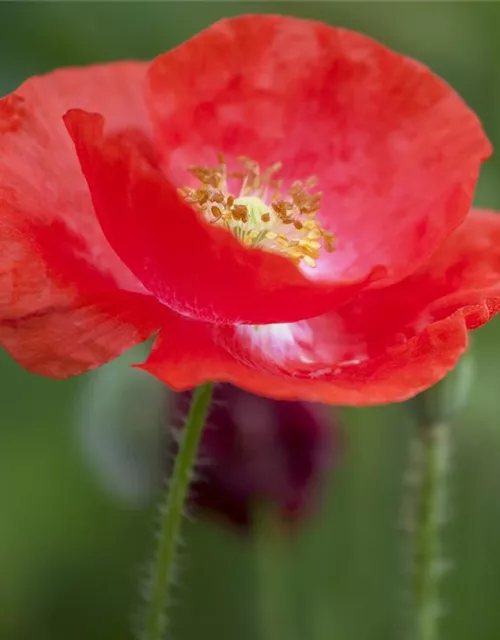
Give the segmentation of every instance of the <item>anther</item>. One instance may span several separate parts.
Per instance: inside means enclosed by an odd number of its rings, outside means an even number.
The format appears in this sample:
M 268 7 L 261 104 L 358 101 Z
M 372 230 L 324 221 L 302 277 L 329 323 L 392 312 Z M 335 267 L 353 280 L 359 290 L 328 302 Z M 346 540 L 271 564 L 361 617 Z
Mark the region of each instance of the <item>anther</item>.
M 283 190 L 283 179 L 275 179 L 275 175 L 282 167 L 280 161 L 261 171 L 258 163 L 245 156 L 238 158 L 244 170 L 228 172 L 223 153 L 218 153 L 218 166 L 212 167 L 203 165 L 191 167 L 190 171 L 201 183 L 198 188 L 186 187 L 177 190 L 180 197 L 193 206 L 213 224 L 224 224 L 246 246 L 253 247 L 261 245 L 270 250 L 281 252 L 296 264 L 304 263 L 314 268 L 322 248 L 329 252 L 334 251 L 335 239 L 331 232 L 326 232 L 314 218 L 320 208 L 322 194 L 309 192 L 317 183 L 317 179 L 312 176 L 303 181 L 295 180 L 286 194 Z M 228 177 L 239 181 L 239 192 L 228 193 L 227 183 Z

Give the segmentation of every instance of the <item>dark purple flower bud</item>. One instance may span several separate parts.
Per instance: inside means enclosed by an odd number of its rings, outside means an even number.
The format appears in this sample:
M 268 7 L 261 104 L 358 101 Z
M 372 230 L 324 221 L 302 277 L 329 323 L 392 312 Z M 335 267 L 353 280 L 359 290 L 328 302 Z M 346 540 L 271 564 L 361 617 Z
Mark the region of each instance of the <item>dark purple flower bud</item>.
M 226 383 L 215 386 L 213 403 L 202 438 L 196 473 L 191 489 L 191 505 L 201 510 L 217 515 L 245 529 L 251 524 L 253 510 L 262 506 L 273 508 L 284 522 L 292 524 L 307 516 L 315 505 L 327 471 L 336 460 L 339 447 L 339 430 L 333 419 L 331 408 L 299 402 L 283 402 L 256 396 Z M 178 436 L 190 405 L 191 391 L 173 396 L 174 435 Z M 175 454 L 177 437 L 173 437 L 171 450 Z

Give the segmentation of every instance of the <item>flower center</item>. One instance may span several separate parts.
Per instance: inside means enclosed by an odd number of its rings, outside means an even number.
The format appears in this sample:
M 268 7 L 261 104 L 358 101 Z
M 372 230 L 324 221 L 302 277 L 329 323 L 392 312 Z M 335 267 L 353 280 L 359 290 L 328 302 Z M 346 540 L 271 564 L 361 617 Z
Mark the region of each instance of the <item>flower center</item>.
M 322 248 L 331 253 L 334 249 L 334 235 L 323 229 L 315 217 L 320 208 L 322 193 L 311 191 L 318 181 L 313 176 L 304 181 L 294 181 L 286 194 L 282 193 L 282 181 L 274 178 L 274 174 L 281 169 L 281 163 L 276 163 L 262 173 L 257 163 L 245 157 L 237 158 L 243 170 L 228 174 L 224 159 L 221 153 L 216 167 L 202 166 L 191 167 L 189 171 L 200 181 L 198 188 L 186 187 L 178 190 L 180 195 L 211 223 L 226 227 L 246 246 L 263 248 L 284 254 L 297 265 L 302 261 L 310 267 L 315 267 Z

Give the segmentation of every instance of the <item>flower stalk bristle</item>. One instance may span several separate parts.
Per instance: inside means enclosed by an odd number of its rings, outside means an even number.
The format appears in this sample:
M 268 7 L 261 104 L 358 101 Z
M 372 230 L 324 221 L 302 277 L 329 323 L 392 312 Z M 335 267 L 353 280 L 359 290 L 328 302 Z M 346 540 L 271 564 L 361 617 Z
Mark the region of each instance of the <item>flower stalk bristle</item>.
M 212 397 L 212 383 L 207 383 L 197 388 L 194 393 L 180 446 L 174 462 L 171 478 L 162 511 L 161 525 L 158 537 L 157 547 L 147 594 L 147 607 L 141 640 L 163 640 L 166 626 L 166 611 L 169 604 L 172 585 L 175 574 L 176 547 L 179 541 L 184 510 L 203 428 Z
M 410 542 L 407 561 L 410 574 L 411 588 L 407 598 L 409 609 L 406 621 L 409 640 L 437 640 L 439 636 L 439 625 L 442 609 L 440 597 L 442 576 L 452 565 L 442 556 L 442 545 L 443 529 L 447 521 L 447 482 L 450 465 L 449 436 L 449 425 L 445 422 L 438 422 L 420 427 L 412 444 L 411 465 L 407 478 L 407 494 L 408 501 L 406 505 L 405 530 Z
M 197 188 L 187 187 L 178 190 L 187 203 L 192 204 L 210 223 L 225 226 L 246 246 L 264 248 L 284 254 L 296 264 L 302 262 L 311 267 L 315 267 L 323 247 L 328 253 L 334 250 L 334 235 L 323 228 L 315 218 L 321 206 L 322 192 L 311 193 L 311 189 L 317 185 L 317 178 L 312 176 L 304 181 L 294 181 L 286 194 L 282 194 L 283 182 L 273 177 L 282 167 L 282 163 L 275 163 L 262 173 L 258 163 L 244 156 L 237 158 L 243 170 L 228 173 L 223 155 L 219 153 L 219 163 L 216 167 L 202 166 L 191 167 L 189 171 L 202 183 Z M 232 193 L 228 184 L 230 180 L 239 182 L 236 196 Z

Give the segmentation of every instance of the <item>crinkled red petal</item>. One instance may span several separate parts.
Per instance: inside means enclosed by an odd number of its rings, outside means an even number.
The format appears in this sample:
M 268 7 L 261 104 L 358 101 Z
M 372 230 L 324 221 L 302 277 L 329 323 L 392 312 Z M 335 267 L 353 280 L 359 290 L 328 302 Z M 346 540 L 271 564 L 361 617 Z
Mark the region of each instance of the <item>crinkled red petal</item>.
M 229 231 L 204 221 L 196 211 L 180 199 L 174 186 L 165 177 L 160 169 L 128 135 L 106 135 L 102 116 L 72 110 L 64 118 L 76 148 L 103 231 L 116 252 L 147 288 L 165 304 L 184 315 L 215 322 L 266 323 L 294 320 L 314 316 L 328 308 L 339 306 L 366 286 L 377 274 L 376 270 L 363 280 L 314 283 L 307 279 L 291 261 L 275 253 L 245 246 Z
M 404 281 L 388 288 L 363 294 L 338 311 L 309 321 L 274 327 L 226 327 L 214 329 L 209 326 L 176 318 L 175 341 L 171 330 L 164 329 L 144 368 L 177 389 L 183 389 L 211 379 L 231 382 L 254 393 L 284 399 L 300 399 L 347 405 L 366 405 L 399 401 L 409 398 L 439 381 L 453 368 L 467 347 L 467 330 L 481 326 L 500 310 L 500 217 L 490 211 L 471 211 L 466 221 L 420 271 Z M 181 358 L 184 349 L 188 355 L 187 362 Z
M 273 15 L 248 15 L 219 22 L 173 50 L 156 58 L 149 71 L 149 101 L 166 172 L 177 185 L 190 180 L 186 170 L 190 165 L 217 164 L 216 152 L 223 152 L 230 162 L 239 155 L 247 155 L 265 167 L 282 160 L 284 182 L 316 174 L 323 197 L 320 221 L 338 237 L 336 252 L 322 257 L 318 268 L 309 276 L 325 281 L 348 277 L 364 278 L 377 265 L 387 266 L 387 278 L 380 285 L 399 280 L 413 272 L 465 218 L 470 207 L 481 161 L 492 151 L 477 117 L 451 88 L 421 64 L 393 52 L 365 36 L 317 22 Z
M 148 136 L 148 121 L 140 89 L 145 73 L 145 65 L 141 63 L 119 63 L 80 69 L 66 69 L 27 81 L 18 90 L 0 101 L 0 222 L 1 234 L 0 267 L 0 344 L 25 367 L 38 373 L 59 377 L 78 373 L 103 363 L 127 348 L 151 335 L 160 325 L 163 311 L 111 249 L 99 226 L 73 146 L 62 121 L 63 114 L 72 106 L 105 112 L 111 130 L 129 129 Z
M 395 350 L 380 360 L 342 368 L 333 376 L 324 375 L 324 367 L 318 370 L 321 375 L 315 379 L 310 373 L 305 377 L 278 371 L 274 374 L 256 366 L 255 362 L 242 355 L 237 358 L 216 342 L 213 325 L 178 318 L 174 318 L 175 326 L 168 326 L 162 331 L 148 360 L 138 367 L 154 375 L 174 389 L 181 391 L 211 380 L 229 382 L 255 394 L 283 400 L 304 400 L 329 404 L 361 406 L 394 402 L 404 400 L 431 386 L 454 367 L 467 345 L 467 334 L 463 317 L 458 315 L 432 325 L 402 348 Z

